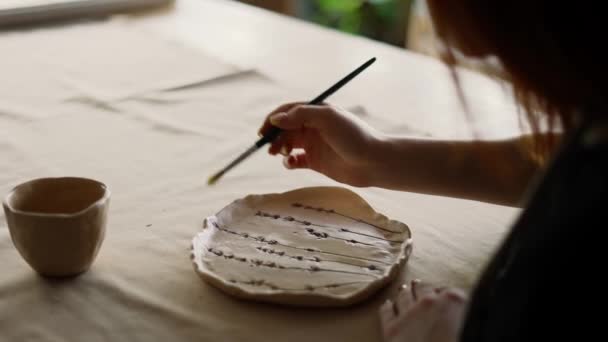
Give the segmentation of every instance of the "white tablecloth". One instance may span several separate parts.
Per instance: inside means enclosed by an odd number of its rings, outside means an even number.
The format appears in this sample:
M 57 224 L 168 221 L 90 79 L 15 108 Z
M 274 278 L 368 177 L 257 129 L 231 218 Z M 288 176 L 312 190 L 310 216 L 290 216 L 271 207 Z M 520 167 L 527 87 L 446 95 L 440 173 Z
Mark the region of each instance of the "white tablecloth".
M 410 225 L 415 246 L 410 261 L 395 283 L 364 303 L 345 309 L 295 309 L 236 300 L 209 286 L 196 275 L 189 259 L 190 240 L 201 227 L 202 220 L 236 199 L 248 194 L 280 192 L 306 186 L 339 185 L 313 172 L 284 170 L 279 159 L 260 152 L 226 175 L 216 187 L 207 187 L 206 178 L 256 140 L 256 130 L 267 112 L 285 101 L 304 100 L 315 95 L 291 89 L 258 70 L 239 68 L 138 29 L 132 22 L 115 21 L 1 34 L 0 93 L 0 189 L 4 194 L 19 183 L 32 178 L 63 175 L 91 177 L 107 184 L 113 193 L 106 238 L 92 269 L 79 277 L 62 281 L 42 278 L 32 271 L 15 250 L 3 219 L 0 225 L 0 341 L 294 341 L 379 341 L 378 307 L 403 280 L 414 278 L 469 288 L 517 210 L 468 201 L 375 189 L 354 189 L 379 212 Z M 353 109 L 376 126 L 414 135 L 426 133 L 389 113 L 371 110 L 364 104 L 342 98 L 335 103 Z M 325 77 L 336 79 L 353 69 L 354 64 Z

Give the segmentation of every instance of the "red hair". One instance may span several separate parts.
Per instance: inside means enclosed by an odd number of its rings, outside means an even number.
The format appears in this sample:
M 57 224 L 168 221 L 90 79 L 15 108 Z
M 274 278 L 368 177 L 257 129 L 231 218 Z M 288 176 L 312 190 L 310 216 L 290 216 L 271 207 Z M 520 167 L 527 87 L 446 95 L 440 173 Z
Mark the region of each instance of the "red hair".
M 604 116 L 608 113 L 587 111 L 587 107 L 600 105 L 603 110 L 604 100 L 608 96 L 607 67 L 608 56 L 602 45 L 605 30 L 601 27 L 603 11 L 594 2 L 570 3 L 566 6 L 547 0 L 524 1 L 452 0 L 429 0 L 429 6 L 437 32 L 447 47 L 445 61 L 453 67 L 454 60 L 451 48 L 462 50 L 466 53 L 477 49 L 483 55 L 496 56 L 502 65 L 506 79 L 512 84 L 515 95 L 535 136 L 536 147 L 543 153 L 550 152 L 555 142 L 550 139 L 541 139 L 543 131 L 543 124 L 546 123 L 545 131 L 552 131 L 558 128 L 567 134 L 579 122 L 595 116 Z

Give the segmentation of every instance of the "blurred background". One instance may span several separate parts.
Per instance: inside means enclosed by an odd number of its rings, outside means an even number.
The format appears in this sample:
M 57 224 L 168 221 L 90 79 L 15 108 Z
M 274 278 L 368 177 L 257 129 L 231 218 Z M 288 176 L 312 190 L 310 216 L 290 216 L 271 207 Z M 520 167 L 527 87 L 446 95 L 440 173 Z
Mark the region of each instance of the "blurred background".
M 426 0 L 223 0 L 243 3 L 319 25 L 331 29 L 354 35 L 361 36 L 414 52 L 433 57 L 438 57 L 437 41 L 427 6 Z M 81 2 L 76 0 L 0 0 L 0 23 L 14 20 L 22 20 L 25 15 L 2 15 L 2 10 L 16 6 L 34 5 L 58 3 Z M 500 67 L 496 61 L 476 61 L 457 56 L 460 66 L 495 76 L 501 77 Z M 87 0 L 86 7 L 92 8 L 93 3 L 117 7 L 122 2 L 126 8 L 128 4 L 147 3 L 151 5 L 155 3 L 164 3 L 171 0 Z M 36 16 L 44 16 L 43 11 L 36 11 Z
M 436 56 L 434 36 L 425 0 L 232 0 L 238 1 L 297 18 L 354 35 L 359 35 L 395 46 L 412 50 L 432 56 Z
M 347 33 L 365 37 L 435 58 L 439 57 L 436 38 L 427 5 L 426 0 L 227 0 L 241 2 L 293 17 Z M 457 64 L 461 67 L 499 78 L 503 76 L 499 63 L 495 59 L 481 60 L 469 59 L 456 53 Z

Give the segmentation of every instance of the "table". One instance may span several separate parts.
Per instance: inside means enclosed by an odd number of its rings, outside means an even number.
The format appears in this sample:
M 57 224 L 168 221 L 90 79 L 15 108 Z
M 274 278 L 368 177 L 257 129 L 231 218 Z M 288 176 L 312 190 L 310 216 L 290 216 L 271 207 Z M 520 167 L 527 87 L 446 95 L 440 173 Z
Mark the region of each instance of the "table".
M 211 0 L 179 0 L 174 8 L 115 20 L 0 33 L 0 49 L 7 52 L 0 70 L 7 81 L 0 85 L 0 190 L 5 193 L 19 182 L 37 177 L 69 174 L 100 179 L 113 191 L 107 236 L 92 269 L 78 278 L 60 281 L 41 278 L 31 271 L 13 247 L 4 219 L 0 224 L 0 336 L 6 341 L 217 341 L 326 341 L 380 341 L 377 307 L 404 281 L 415 278 L 469 289 L 517 213 L 516 209 L 471 201 L 370 188 L 351 188 L 381 213 L 410 225 L 414 239 L 413 255 L 397 281 L 363 304 L 341 309 L 297 309 L 239 301 L 202 282 L 195 274 L 188 255 L 190 240 L 201 227 L 202 220 L 234 200 L 251 193 L 284 192 L 298 187 L 339 184 L 311 172 L 283 170 L 278 159 L 259 153 L 224 178 L 218 187 L 206 187 L 205 178 L 251 143 L 264 114 L 282 102 L 310 98 L 369 57 L 377 56 L 376 64 L 333 97 L 331 102 L 351 109 L 375 126 L 393 133 L 449 138 L 498 137 L 516 134 L 519 130 L 511 96 L 500 84 L 481 75 L 462 70 L 461 77 L 472 113 L 467 125 L 448 70 L 436 60 L 362 38 L 346 35 L 231 1 Z

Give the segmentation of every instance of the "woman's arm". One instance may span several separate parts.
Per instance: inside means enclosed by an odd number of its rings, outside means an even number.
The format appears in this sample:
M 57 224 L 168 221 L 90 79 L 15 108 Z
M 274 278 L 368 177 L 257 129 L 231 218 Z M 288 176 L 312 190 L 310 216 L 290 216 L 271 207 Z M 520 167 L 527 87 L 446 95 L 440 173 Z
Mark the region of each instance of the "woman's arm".
M 463 198 L 513 206 L 521 205 L 524 194 L 534 175 L 539 172 L 541 164 L 532 158 L 530 136 L 494 141 L 449 141 L 395 137 L 387 137 L 347 111 L 329 106 L 309 106 L 295 103 L 281 106 L 271 113 L 260 129 L 262 135 L 273 125 L 283 129 L 282 133 L 269 149 L 270 154 L 284 154 L 284 165 L 290 169 L 312 169 L 337 181 L 359 187 L 375 186 L 391 189 Z
M 521 206 L 525 193 L 533 178 L 541 169 L 540 164 L 533 159 L 528 147 L 531 140 L 530 136 L 522 136 L 509 139 L 490 141 L 449 141 L 392 137 L 382 137 L 376 140 L 372 155 L 374 159 L 373 165 L 370 170 L 370 184 L 383 188 L 462 198 L 512 206 Z

